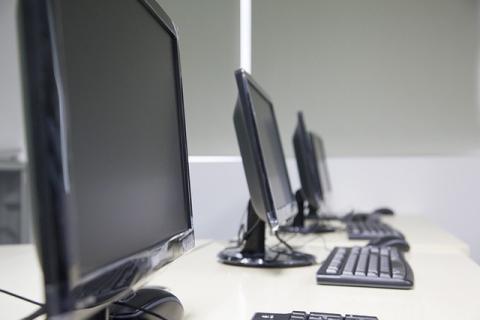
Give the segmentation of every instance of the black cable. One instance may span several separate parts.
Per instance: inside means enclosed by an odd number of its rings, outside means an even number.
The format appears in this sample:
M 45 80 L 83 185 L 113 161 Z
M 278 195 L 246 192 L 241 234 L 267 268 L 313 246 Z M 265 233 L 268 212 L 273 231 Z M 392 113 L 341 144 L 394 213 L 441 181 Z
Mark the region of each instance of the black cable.
M 233 243 L 235 243 L 235 245 L 227 247 L 227 248 L 224 249 L 235 249 L 241 247 L 242 243 L 243 245 L 244 240 L 243 233 L 244 235 L 245 223 L 241 221 L 243 221 L 248 211 L 248 209 L 247 207 L 242 215 L 241 219 L 240 220 L 240 225 L 237 231 L 236 239 L 235 240 L 231 240 L 228 242 Z
M 3 289 L 0 289 L 0 293 L 5 293 L 3 294 L 9 295 L 18 299 L 20 299 L 27 302 L 34 304 L 41 307 L 44 307 L 44 304 L 30 299 L 19 295 Z
M 40 307 L 40 308 L 35 311 L 35 312 L 30 315 L 26 317 L 22 318 L 22 320 L 33 320 L 47 313 L 45 307 Z
M 227 250 L 232 249 L 236 249 L 241 247 L 245 241 L 245 238 L 243 238 L 242 233 L 244 228 L 244 224 L 241 224 L 237 233 L 237 239 L 234 241 L 230 241 L 231 243 L 233 242 L 236 244 L 225 248 Z
M 160 315 L 149 310 L 145 309 L 141 307 L 134 306 L 124 302 L 116 301 L 118 302 L 114 302 L 114 304 L 126 307 L 139 311 L 141 311 L 147 314 L 155 317 L 161 320 L 167 320 L 167 319 Z
M 250 229 L 245 232 L 242 238 L 242 241 L 244 241 L 249 238 L 251 234 L 258 225 L 260 223 L 260 219 L 257 219 L 257 220 Z
M 249 229 L 242 234 L 242 232 L 245 228 L 245 224 L 243 223 L 241 224 L 237 233 L 237 236 L 236 245 L 225 248 L 226 249 L 235 249 L 241 247 L 251 234 L 258 225 L 260 223 L 260 219 L 257 219 L 257 220 L 250 229 Z
M 22 318 L 22 320 L 33 320 L 46 313 L 45 304 L 41 303 L 19 295 L 3 289 L 0 289 L 0 293 L 3 293 L 24 301 L 34 304 L 40 307 L 40 308 L 30 315 L 26 317 Z M 158 314 L 143 308 L 134 306 L 127 303 L 117 301 L 119 302 L 114 302 L 114 304 L 127 307 L 136 310 L 141 311 L 149 315 L 156 317 L 161 320 L 168 320 L 162 316 Z
M 295 238 L 300 234 L 298 233 L 291 233 L 293 234 L 289 234 L 289 238 L 288 239 L 284 239 L 284 241 L 288 241 L 287 242 Z M 282 243 L 280 242 L 278 243 L 277 243 L 270 247 L 273 248 L 271 249 L 276 248 L 282 245 Z
M 287 249 L 287 251 L 276 250 L 275 247 L 279 246 L 278 245 L 278 244 L 270 248 L 270 250 L 278 254 L 277 255 L 273 260 L 274 260 L 278 259 L 279 255 L 284 255 L 292 257 L 305 255 L 305 254 L 301 252 L 296 250 L 283 239 L 282 239 L 277 230 L 277 232 L 274 233 L 279 242 L 284 245 Z
M 30 299 L 19 295 L 9 291 L 2 289 L 0 289 L 0 293 L 2 293 L 13 297 L 35 305 L 39 306 L 40 308 L 30 315 L 23 318 L 21 319 L 24 320 L 33 320 L 37 318 L 42 315 L 46 314 L 45 304 Z
M 297 251 L 293 249 L 294 248 L 290 246 L 285 240 L 281 238 L 279 233 L 280 232 L 276 231 L 274 232 L 275 236 L 279 242 L 285 246 L 289 251 L 293 253 Z

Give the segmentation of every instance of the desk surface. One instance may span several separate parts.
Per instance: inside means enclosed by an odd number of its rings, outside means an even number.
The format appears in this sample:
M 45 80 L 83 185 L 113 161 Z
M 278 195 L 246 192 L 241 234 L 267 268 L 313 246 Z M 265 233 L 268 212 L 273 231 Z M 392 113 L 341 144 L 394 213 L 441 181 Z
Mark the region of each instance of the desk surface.
M 230 320 L 243 320 L 250 319 L 255 311 L 280 312 L 289 312 L 293 310 L 301 310 L 375 315 L 384 320 L 445 319 L 453 318 L 464 319 L 480 319 L 480 306 L 477 302 L 480 285 L 480 267 L 462 253 L 408 253 L 407 258 L 415 272 L 415 288 L 411 290 L 400 290 L 323 286 L 315 284 L 315 273 L 319 266 L 293 269 L 273 270 L 252 269 L 222 265 L 216 261 L 216 255 L 223 245 L 219 243 L 212 243 L 195 251 L 175 262 L 155 276 L 150 283 L 169 287 L 182 301 L 186 309 L 185 320 L 206 319 L 225 319 L 226 314 Z M 305 251 L 317 255 L 319 261 L 326 257 L 328 250 L 315 246 L 305 247 Z
M 396 215 L 394 216 L 382 216 L 382 221 L 392 226 L 402 232 L 411 246 L 412 252 L 442 253 L 449 252 L 461 252 L 467 255 L 470 255 L 470 249 L 467 243 L 457 238 L 441 228 L 437 226 L 424 217 L 416 215 Z M 319 235 L 291 235 L 285 234 L 285 238 L 293 245 L 299 246 L 307 244 L 314 246 L 324 247 L 365 245 L 368 241 L 354 240 L 349 240 L 346 231 L 339 231 L 332 233 L 327 233 Z M 339 222 L 338 227 L 344 227 Z
M 274 270 L 244 268 L 227 266 L 217 262 L 216 255 L 225 245 L 225 243 L 200 241 L 196 249 L 156 273 L 148 284 L 164 286 L 168 288 L 181 299 L 186 311 L 184 320 L 209 319 L 249 320 L 255 311 L 286 312 L 298 310 L 364 314 L 377 316 L 382 320 L 449 319 L 476 320 L 480 319 L 480 306 L 477 301 L 480 288 L 480 267 L 461 252 L 434 253 L 420 252 L 411 252 L 406 255 L 415 273 L 415 288 L 411 290 L 400 290 L 323 286 L 315 285 L 315 275 L 318 266 L 292 269 Z M 42 300 L 41 278 L 35 255 L 33 246 L 20 245 L 0 247 L 0 287 L 34 299 Z M 33 311 L 36 307 L 0 294 L 0 310 L 2 310 L 2 319 L 18 319 Z M 320 262 L 329 252 L 320 246 L 306 246 L 303 250 L 317 255 Z
M 34 300 L 40 302 L 44 302 L 43 287 L 43 280 L 35 249 L 33 245 L 2 245 L 0 248 L 0 288 Z M 0 294 L 0 319 L 13 320 L 17 320 L 22 318 L 37 310 L 37 306 L 9 296 L 4 294 Z

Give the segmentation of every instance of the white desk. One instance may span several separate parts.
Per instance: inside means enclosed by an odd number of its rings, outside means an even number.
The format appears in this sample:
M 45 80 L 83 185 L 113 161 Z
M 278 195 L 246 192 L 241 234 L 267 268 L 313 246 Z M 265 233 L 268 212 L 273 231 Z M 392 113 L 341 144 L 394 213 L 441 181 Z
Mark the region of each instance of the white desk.
M 35 249 L 33 245 L 2 245 L 0 248 L 0 288 L 13 292 L 39 302 L 44 302 L 43 285 L 43 280 Z M 17 320 L 30 314 L 38 309 L 37 306 L 9 296 L 0 293 L 0 319 L 11 320 Z
M 226 266 L 217 262 L 216 255 L 226 244 L 215 242 L 207 243 L 203 242 L 198 248 L 157 272 L 150 280 L 150 284 L 169 287 L 181 300 L 186 310 L 185 320 L 249 320 L 255 311 L 288 312 L 295 310 L 318 311 L 375 315 L 381 320 L 449 319 L 480 320 L 480 305 L 478 301 L 480 290 L 480 267 L 462 253 L 456 252 L 439 253 L 411 252 L 406 256 L 415 273 L 415 288 L 411 290 L 399 290 L 322 286 L 316 285 L 314 276 L 318 266 L 302 268 L 277 270 L 256 269 Z M 41 280 L 33 246 L 0 247 L 0 286 L 39 301 L 42 297 Z M 0 294 L 1 319 L 18 319 L 33 311 L 36 307 Z M 320 261 L 328 254 L 327 250 L 318 246 L 307 246 L 304 250 L 317 255 Z
M 255 311 L 288 312 L 295 310 L 317 311 L 374 315 L 384 320 L 427 319 L 480 319 L 480 306 L 477 301 L 480 291 L 480 267 L 462 253 L 412 253 L 406 255 L 415 273 L 415 288 L 411 290 L 400 290 L 321 286 L 315 284 L 315 273 L 319 266 L 293 269 L 273 270 L 265 270 L 226 266 L 216 262 L 216 255 L 223 246 L 218 243 L 212 243 L 180 259 L 155 276 L 150 283 L 169 287 L 182 301 L 186 309 L 186 320 L 205 319 L 214 320 L 218 319 L 241 320 L 250 319 Z M 325 257 L 329 252 L 317 246 L 305 248 L 308 252 L 316 254 L 319 260 Z
M 418 215 L 397 215 L 391 216 L 382 216 L 382 221 L 401 231 L 405 236 L 411 247 L 412 252 L 442 253 L 449 252 L 461 252 L 470 256 L 470 249 L 468 244 L 435 225 L 426 218 Z M 339 231 L 332 233 L 328 233 L 317 235 L 296 235 L 294 236 L 286 234 L 283 236 L 293 245 L 298 246 L 308 244 L 314 246 L 326 247 L 364 245 L 369 241 L 355 240 L 349 240 L 346 231 Z M 338 222 L 334 224 L 340 227 L 344 227 L 344 225 Z

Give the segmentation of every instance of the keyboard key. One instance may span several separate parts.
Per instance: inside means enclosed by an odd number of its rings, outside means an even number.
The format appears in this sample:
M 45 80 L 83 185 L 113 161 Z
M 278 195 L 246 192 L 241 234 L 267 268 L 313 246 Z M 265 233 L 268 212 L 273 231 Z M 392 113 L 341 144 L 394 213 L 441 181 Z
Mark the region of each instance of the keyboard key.
M 265 313 L 257 313 L 253 316 L 252 320 L 290 320 L 290 314 L 283 314 Z
M 380 277 L 384 278 L 388 278 L 391 277 L 390 268 L 390 259 L 388 255 L 385 255 L 381 254 L 380 257 Z
M 343 264 L 347 250 L 344 248 L 338 248 L 335 253 L 332 259 L 327 268 L 327 273 L 330 274 L 337 274 Z
M 342 320 L 344 319 L 342 315 L 338 314 L 326 313 L 320 313 L 312 312 L 309 317 L 308 320 Z
M 365 248 L 367 247 L 361 249 L 360 255 L 358 260 L 357 267 L 355 271 L 355 275 L 365 276 L 367 271 L 367 264 L 368 260 L 369 248 Z
M 343 274 L 348 275 L 353 275 L 354 273 L 354 269 L 360 252 L 360 248 L 358 247 L 357 247 L 352 248 L 352 249 L 345 265 L 345 267 L 343 271 Z
M 379 265 L 378 259 L 378 248 L 371 248 L 369 263 L 368 267 L 368 271 L 367 276 L 373 277 L 377 277 L 378 275 L 378 263 Z M 374 251 L 373 249 L 377 249 L 377 250 Z
M 337 274 L 338 272 L 338 268 L 330 266 L 329 266 L 326 271 L 327 274 Z
M 302 311 L 293 311 L 290 317 L 290 320 L 307 320 L 308 318 L 308 314 L 306 312 Z
M 392 277 L 395 279 L 404 279 L 406 275 L 406 267 L 402 259 L 401 258 L 397 248 L 391 248 L 391 259 Z
M 390 248 L 388 247 L 384 247 L 380 248 L 380 255 L 383 256 L 389 257 L 390 255 Z

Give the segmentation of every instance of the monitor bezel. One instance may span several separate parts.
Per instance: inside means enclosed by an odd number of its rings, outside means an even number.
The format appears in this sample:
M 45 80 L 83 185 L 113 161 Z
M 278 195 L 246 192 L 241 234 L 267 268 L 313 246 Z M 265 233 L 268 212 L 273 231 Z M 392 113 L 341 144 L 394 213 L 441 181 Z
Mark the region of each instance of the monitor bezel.
M 325 147 L 323 139 L 318 135 L 310 131 L 309 135 L 311 139 L 313 147 L 314 153 L 315 158 L 317 162 L 317 168 L 319 172 L 320 182 L 322 189 L 322 201 L 326 203 L 327 194 L 332 193 L 332 187 L 329 170 L 327 163 L 327 159 Z M 315 142 L 317 139 L 320 146 L 319 151 Z M 324 177 L 324 179 L 321 178 Z
M 297 167 L 301 184 L 302 194 L 311 206 L 312 206 L 316 209 L 320 209 L 323 199 L 323 188 L 321 181 L 319 164 L 316 160 L 315 150 L 312 138 L 307 129 L 303 114 L 301 111 L 297 113 L 297 124 L 294 132 L 293 139 L 294 150 L 296 158 Z
M 61 25 L 56 25 L 54 12 L 58 0 L 22 0 L 19 4 L 19 33 L 22 56 L 23 90 L 28 149 L 33 202 L 37 248 L 44 275 L 45 292 L 47 312 L 52 319 L 68 315 L 74 319 L 84 318 L 97 312 L 139 286 L 160 267 L 170 262 L 194 246 L 194 237 L 192 221 L 192 213 L 183 93 L 177 31 L 172 21 L 155 0 L 137 0 L 157 21 L 160 27 L 167 31 L 172 39 L 177 97 L 177 110 L 183 185 L 185 202 L 181 211 L 187 215 L 187 228 L 178 233 L 147 248 L 141 248 L 137 253 L 120 259 L 99 268 L 95 271 L 82 276 L 79 271 L 79 263 L 74 241 L 74 219 L 69 207 L 68 154 L 68 126 L 65 115 L 68 114 L 68 105 L 63 99 L 68 95 L 63 71 L 65 67 L 62 46 L 60 42 Z M 126 270 L 127 266 L 134 277 L 121 289 L 105 288 L 109 294 L 101 297 L 89 296 L 80 298 L 75 291 L 86 288 L 102 276 L 112 274 L 122 268 Z M 47 112 L 53 111 L 58 131 L 53 142 L 47 131 Z M 46 97 L 55 99 L 53 109 Z M 52 145 L 57 152 L 51 152 L 47 147 Z
M 262 87 L 258 84 L 248 72 L 241 68 L 235 71 L 235 76 L 237 84 L 239 101 L 236 105 L 235 109 L 241 112 L 245 128 L 248 141 L 243 142 L 249 144 L 249 148 L 240 148 L 241 153 L 248 150 L 252 153 L 248 155 L 242 154 L 242 159 L 246 176 L 250 191 L 251 200 L 256 213 L 262 220 L 267 222 L 272 230 L 276 231 L 280 225 L 286 224 L 295 216 L 297 209 L 297 205 L 293 196 L 291 184 L 286 163 L 285 155 L 281 141 L 278 125 L 273 107 L 272 100 Z M 257 123 L 250 91 L 251 85 L 263 98 L 267 100 L 269 107 L 273 116 L 277 135 L 280 143 L 281 153 L 291 197 L 289 202 L 277 208 L 266 169 L 265 161 L 258 133 Z M 256 194 L 252 191 L 254 183 L 261 191 L 262 195 L 262 199 L 255 199 Z M 250 164 L 245 163 L 250 156 L 253 162 L 252 164 L 255 168 L 255 172 L 247 172 Z M 238 136 L 238 131 L 237 136 L 240 145 L 243 138 Z M 262 206 L 267 212 L 261 212 Z

